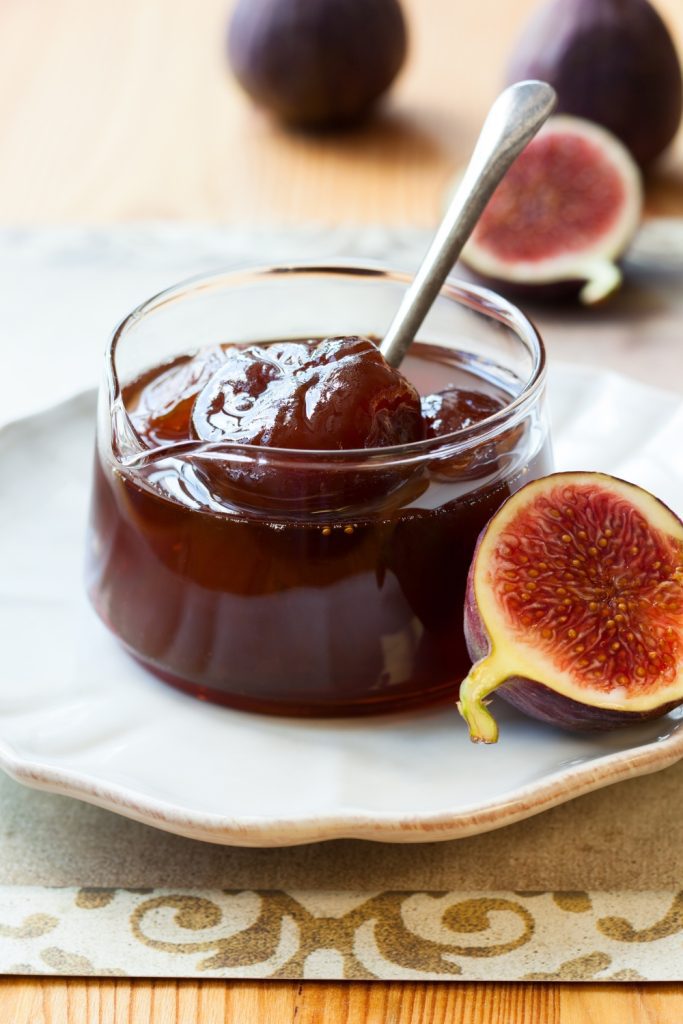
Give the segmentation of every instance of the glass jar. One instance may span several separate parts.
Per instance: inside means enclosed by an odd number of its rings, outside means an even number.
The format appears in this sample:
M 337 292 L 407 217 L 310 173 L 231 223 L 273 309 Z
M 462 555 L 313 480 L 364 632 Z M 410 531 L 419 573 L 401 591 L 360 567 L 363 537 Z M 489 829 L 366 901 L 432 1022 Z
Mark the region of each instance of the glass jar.
M 370 265 L 298 265 L 229 272 L 187 282 L 155 296 L 132 312 L 115 331 L 107 351 L 105 380 L 101 393 L 88 552 L 88 590 L 96 611 L 127 649 L 159 677 L 198 697 L 249 710 L 299 715 L 338 715 L 392 710 L 455 697 L 469 666 L 462 625 L 466 576 L 478 534 L 505 498 L 526 482 L 553 469 L 545 405 L 545 358 L 535 327 L 514 307 L 489 291 L 449 280 L 432 308 L 402 369 L 424 395 L 450 384 L 505 396 L 505 408 L 480 422 L 450 434 L 395 447 L 349 451 L 296 451 L 192 439 L 152 449 L 140 442 L 128 403 L 132 384 L 153 369 L 204 347 L 359 334 L 381 337 L 410 281 L 408 275 Z

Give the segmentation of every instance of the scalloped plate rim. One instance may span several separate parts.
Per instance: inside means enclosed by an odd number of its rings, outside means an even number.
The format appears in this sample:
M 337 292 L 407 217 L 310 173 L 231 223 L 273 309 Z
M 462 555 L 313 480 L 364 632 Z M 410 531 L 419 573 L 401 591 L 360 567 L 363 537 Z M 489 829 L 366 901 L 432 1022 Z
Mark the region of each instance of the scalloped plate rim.
M 546 781 L 519 787 L 512 798 L 487 801 L 471 809 L 397 818 L 395 812 L 355 812 L 306 818 L 237 818 L 195 811 L 140 794 L 123 785 L 94 782 L 78 772 L 18 757 L 0 739 L 0 768 L 17 781 L 32 788 L 73 797 L 172 833 L 208 842 L 261 848 L 304 844 L 342 838 L 364 839 L 382 842 L 410 843 L 461 838 L 493 830 L 526 818 L 590 792 L 630 778 L 663 770 L 683 758 L 683 718 L 669 737 L 635 748 L 627 748 L 546 777 Z

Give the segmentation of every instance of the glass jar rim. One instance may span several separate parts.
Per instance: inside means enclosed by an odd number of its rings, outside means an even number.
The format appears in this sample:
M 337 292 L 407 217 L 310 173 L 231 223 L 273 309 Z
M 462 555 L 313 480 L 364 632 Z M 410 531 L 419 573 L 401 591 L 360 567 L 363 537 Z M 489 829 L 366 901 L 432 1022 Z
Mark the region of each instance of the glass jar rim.
M 533 359 L 531 372 L 519 394 L 499 411 L 472 425 L 450 433 L 409 443 L 378 448 L 346 449 L 290 449 L 217 441 L 188 440 L 154 448 L 143 448 L 122 460 L 130 468 L 155 459 L 198 452 L 263 460 L 280 464 L 289 463 L 314 462 L 317 467 L 347 465 L 352 461 L 362 464 L 387 464 L 420 461 L 426 457 L 461 454 L 473 445 L 494 440 L 503 429 L 509 429 L 525 415 L 543 389 L 546 377 L 546 354 L 542 339 L 534 324 L 518 307 L 490 289 L 463 281 L 449 274 L 438 295 L 508 327 L 527 347 Z M 144 317 L 191 294 L 213 289 L 221 285 L 237 285 L 254 280 L 300 275 L 358 276 L 388 280 L 408 286 L 414 275 L 408 271 L 387 267 L 378 261 L 337 258 L 333 261 L 293 261 L 280 265 L 255 263 L 186 278 L 144 300 L 121 320 L 111 335 L 106 352 L 111 413 L 117 408 L 133 436 L 137 436 L 126 409 L 116 366 L 117 343 Z

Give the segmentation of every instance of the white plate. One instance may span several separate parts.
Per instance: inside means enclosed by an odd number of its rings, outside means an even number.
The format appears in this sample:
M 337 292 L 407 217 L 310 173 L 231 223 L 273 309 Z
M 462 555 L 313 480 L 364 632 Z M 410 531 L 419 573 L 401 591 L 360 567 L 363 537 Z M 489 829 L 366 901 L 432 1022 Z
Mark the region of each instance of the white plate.
M 619 779 L 662 768 L 683 756 L 683 713 L 599 737 L 574 736 L 527 720 L 499 702 L 501 738 L 497 747 L 474 747 L 454 708 L 356 720 L 318 721 L 271 718 L 223 709 L 201 703 L 159 683 L 125 654 L 91 611 L 82 591 L 81 567 L 92 452 L 94 396 L 89 393 L 0 430 L 0 765 L 20 782 L 84 799 L 160 828 L 208 841 L 251 846 L 289 845 L 342 836 L 401 842 L 443 840 L 498 827 Z M 560 365 L 550 385 L 558 469 L 603 469 L 645 485 L 679 512 L 683 504 L 683 403 L 677 396 L 613 375 Z

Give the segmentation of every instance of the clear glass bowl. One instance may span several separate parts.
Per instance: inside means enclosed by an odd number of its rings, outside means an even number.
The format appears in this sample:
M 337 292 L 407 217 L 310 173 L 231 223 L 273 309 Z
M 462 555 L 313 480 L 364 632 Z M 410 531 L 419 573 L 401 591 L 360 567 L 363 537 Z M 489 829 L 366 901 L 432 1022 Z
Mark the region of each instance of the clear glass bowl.
M 532 324 L 516 308 L 489 291 L 449 280 L 424 324 L 403 368 L 424 395 L 451 383 L 506 395 L 506 408 L 471 427 L 409 445 L 353 451 L 296 451 L 192 440 L 152 450 L 140 442 L 127 403 L 127 387 L 150 369 L 206 346 L 358 334 L 382 336 L 408 284 L 408 275 L 370 265 L 297 265 L 230 272 L 187 282 L 154 297 L 131 313 L 116 330 L 108 348 L 100 405 L 88 555 L 88 589 L 98 614 L 130 652 L 163 679 L 199 697 L 246 709 L 284 714 L 331 715 L 385 711 L 457 696 L 458 684 L 470 666 L 461 629 L 466 575 L 478 534 L 505 498 L 527 481 L 551 471 L 552 461 L 544 399 L 545 361 L 542 343 Z

